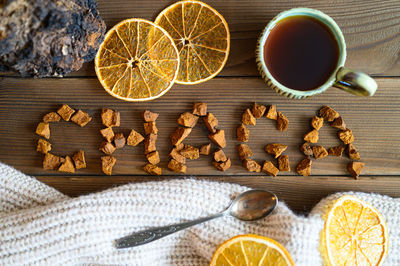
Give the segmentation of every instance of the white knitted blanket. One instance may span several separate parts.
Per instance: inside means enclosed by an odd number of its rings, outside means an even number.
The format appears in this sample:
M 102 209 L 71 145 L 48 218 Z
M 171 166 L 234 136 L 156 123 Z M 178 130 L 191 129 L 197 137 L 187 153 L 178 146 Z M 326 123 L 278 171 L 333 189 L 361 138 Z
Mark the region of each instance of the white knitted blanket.
M 229 217 L 220 218 L 169 236 L 149 244 L 129 249 L 118 250 L 113 247 L 113 241 L 130 233 L 153 226 L 159 226 L 197 218 L 218 212 L 226 208 L 234 196 L 248 188 L 233 184 L 204 181 L 192 179 L 141 183 L 125 185 L 102 192 L 76 198 L 70 198 L 30 177 L 0 163 L 0 265 L 22 265 L 26 264 L 49 265 L 207 265 L 217 245 L 235 235 L 250 233 L 271 237 L 284 245 L 292 255 L 297 265 L 322 265 L 318 249 L 319 235 L 324 223 L 317 213 L 324 205 L 324 201 L 341 196 L 337 193 L 323 200 L 316 206 L 308 217 L 295 215 L 284 203 L 280 202 L 276 210 L 270 216 L 255 222 L 242 222 Z M 390 230 L 390 246 L 385 265 L 400 265 L 400 200 L 375 194 L 351 193 L 375 206 L 385 218 Z

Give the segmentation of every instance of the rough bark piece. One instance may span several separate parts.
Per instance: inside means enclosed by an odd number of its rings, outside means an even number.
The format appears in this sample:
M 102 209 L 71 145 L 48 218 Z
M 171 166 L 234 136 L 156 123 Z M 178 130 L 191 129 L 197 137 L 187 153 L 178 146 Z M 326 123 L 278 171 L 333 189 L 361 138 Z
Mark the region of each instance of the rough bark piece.
M 51 151 L 51 145 L 48 141 L 41 139 L 39 139 L 38 142 L 36 150 L 37 151 L 44 154 L 49 153 L 47 152 Z
M 319 130 L 321 128 L 322 128 L 324 120 L 323 118 L 316 116 L 314 116 L 311 121 L 311 125 L 314 129 Z
M 275 105 L 271 105 L 270 107 L 269 105 L 268 111 L 267 111 L 265 116 L 268 118 L 273 120 L 277 120 L 278 115 L 277 112 L 276 107 Z
M 147 164 L 143 167 L 143 169 L 144 171 L 151 175 L 157 175 L 157 176 L 162 174 L 162 169 L 159 167 L 150 163 L 149 163 Z
M 58 171 L 62 172 L 71 173 L 75 173 L 75 168 L 73 162 L 69 156 L 66 156 L 65 160 L 61 165 L 58 170 Z
M 62 163 L 66 160 L 65 159 L 61 157 L 54 155 L 50 153 L 46 153 L 44 158 L 43 161 L 43 169 L 46 170 L 57 170 L 61 163 Z
M 248 107 L 242 115 L 242 123 L 246 125 L 256 125 L 256 119 L 253 115 L 249 108 Z
M 40 122 L 37 127 L 36 130 L 36 134 L 45 138 L 48 139 L 50 138 L 50 129 L 49 124 L 44 122 Z
M 132 146 L 136 146 L 144 140 L 144 138 L 141 134 L 136 131 L 132 129 L 127 139 L 127 145 Z
M 112 110 L 107 108 L 103 108 L 102 111 L 101 116 L 103 125 L 107 127 L 119 127 L 120 125 L 120 112 Z
M 217 130 L 217 132 L 213 134 L 209 134 L 208 136 L 211 141 L 217 145 L 222 148 L 224 148 L 226 147 L 226 143 L 225 134 L 224 130 Z
M 261 118 L 264 114 L 266 110 L 266 107 L 262 105 L 260 105 L 256 103 L 254 103 L 252 109 L 252 113 L 254 117 L 258 119 L 259 118 Z
M 312 162 L 310 158 L 305 158 L 297 164 L 296 168 L 296 172 L 301 175 L 304 176 L 310 176 L 311 174 L 311 168 Z
M 159 163 L 160 161 L 160 159 L 158 151 L 156 151 L 146 154 L 146 157 L 149 163 L 153 165 L 155 165 Z
M 217 129 L 218 125 L 218 121 L 216 117 L 211 113 L 208 113 L 203 119 L 204 123 L 207 128 L 211 133 L 215 133 Z
M 248 142 L 250 133 L 250 130 L 243 124 L 241 124 L 241 125 L 237 127 L 236 133 L 237 137 L 237 140 L 243 142 Z
M 360 159 L 360 155 L 353 144 L 349 143 L 351 144 L 348 144 L 347 148 L 347 152 L 350 159 L 354 160 L 358 160 Z
M 75 110 L 68 106 L 69 105 L 63 104 L 57 111 L 57 112 L 65 121 L 69 121 L 71 117 L 75 111 Z
M 171 139 L 171 143 L 176 146 L 182 143 L 183 140 L 191 133 L 192 129 L 193 128 L 189 128 L 177 127 L 175 131 L 171 134 L 170 139 Z
M 219 162 L 224 162 L 228 159 L 227 158 L 223 150 L 221 149 L 217 149 L 213 154 L 214 161 Z
M 253 153 L 249 147 L 248 145 L 244 144 L 239 144 L 237 147 L 239 156 L 241 160 L 243 160 L 247 158 L 252 156 L 253 154 Z
M 82 1 L 78 0 L 34 0 L 14 0 L 2 9 L 0 8 L 0 66 L 19 73 L 23 76 L 43 77 L 48 76 L 62 76 L 69 72 L 79 70 L 83 63 L 92 60 L 95 56 L 98 48 L 103 40 L 106 27 L 97 10 L 97 4 L 95 0 Z
M 319 159 L 324 158 L 329 155 L 328 154 L 328 153 L 326 149 L 322 146 L 316 146 L 312 147 L 314 157 L 316 158 L 314 159 Z
M 354 136 L 351 130 L 349 129 L 345 129 L 347 130 L 342 130 L 338 131 L 338 136 L 343 143 L 345 144 L 349 144 L 353 142 L 354 140 Z
M 156 147 L 157 135 L 155 134 L 150 134 L 145 138 L 144 142 L 145 150 L 145 154 L 147 154 L 151 152 L 156 151 Z
M 186 165 L 175 160 L 176 159 L 171 159 L 168 164 L 168 168 L 173 171 L 179 173 L 186 173 L 187 169 Z
M 247 171 L 252 172 L 257 172 L 257 173 L 261 172 L 261 165 L 260 165 L 255 161 L 251 159 L 247 158 L 242 161 L 243 168 L 244 167 Z
M 292 170 L 290 168 L 290 164 L 288 155 L 280 155 L 278 158 L 278 165 L 279 171 L 288 171 Z
M 189 112 L 185 112 L 181 114 L 177 121 L 178 123 L 179 124 L 185 127 L 188 127 L 193 128 L 196 124 L 198 121 L 199 117 Z
M 345 148 L 343 146 L 339 145 L 339 146 L 330 147 L 328 150 L 328 155 L 339 157 L 342 157 L 343 152 Z
M 202 145 L 199 150 L 199 153 L 202 155 L 209 155 L 210 153 L 211 147 L 211 143 L 207 143 L 209 144 Z
M 193 109 L 192 113 L 199 116 L 203 116 L 207 115 L 207 104 L 202 102 L 197 102 L 199 103 L 194 103 L 193 105 Z
M 186 158 L 192 160 L 194 160 L 199 158 L 199 149 L 195 147 L 189 145 L 185 145 L 184 148 L 179 151 L 180 154 Z
M 142 114 L 142 116 L 145 122 L 155 122 L 157 119 L 159 115 L 158 113 L 154 113 L 148 110 L 145 110 Z
M 43 117 L 43 122 L 49 123 L 50 122 L 56 122 L 60 121 L 61 117 L 55 112 L 51 112 L 47 114 Z
M 178 162 L 184 164 L 186 163 L 186 158 L 179 153 L 179 149 L 178 151 L 177 148 L 173 148 L 169 154 L 169 156 L 173 159 L 174 159 Z
M 268 175 L 276 177 L 279 172 L 279 169 L 274 166 L 272 162 L 268 161 L 265 161 L 263 164 L 262 170 L 263 172 L 268 174 Z
M 303 136 L 304 141 L 311 143 L 317 143 L 319 139 L 319 134 L 318 130 L 314 129 L 307 133 Z
M 334 119 L 330 125 L 333 127 L 343 130 L 344 130 L 346 129 L 346 125 L 342 117 L 339 116 L 338 118 Z
M 93 118 L 89 116 L 89 114 L 81 110 L 79 110 L 71 117 L 71 121 L 82 127 L 83 127 L 89 123 L 92 119 Z
M 81 169 L 86 168 L 86 162 L 84 152 L 83 150 L 80 150 L 74 154 L 72 158 L 74 162 L 75 168 L 77 169 Z
M 107 175 L 112 175 L 112 170 L 117 160 L 116 159 L 114 156 L 103 156 L 101 157 L 102 165 L 102 171 Z
M 108 155 L 111 155 L 116 149 L 114 145 L 112 143 L 103 141 L 100 146 L 99 149 L 100 150 L 104 153 Z
M 289 125 L 289 121 L 287 117 L 280 112 L 277 112 L 277 122 L 276 126 L 279 131 L 285 131 L 287 130 Z
M 108 128 L 101 129 L 100 132 L 103 137 L 108 141 L 106 142 L 112 142 L 114 138 L 115 135 L 112 128 L 110 127 L 106 127 Z
M 156 126 L 156 122 L 146 122 L 142 125 L 144 125 L 145 134 L 147 135 L 152 134 L 158 134 L 158 128 Z
M 326 121 L 331 122 L 335 119 L 339 117 L 339 113 L 337 112 L 332 108 L 328 106 L 323 106 L 319 111 L 319 115 L 326 120 Z
M 313 152 L 311 146 L 310 147 L 309 143 L 306 142 L 304 143 L 300 146 L 300 150 L 304 155 L 309 156 L 313 156 Z
M 354 179 L 358 179 L 358 177 L 361 173 L 361 172 L 365 165 L 365 163 L 359 162 L 351 162 L 347 164 L 347 169 L 352 176 L 356 178 Z
M 231 167 L 231 161 L 229 157 L 225 162 L 219 162 L 213 161 L 213 165 L 216 169 L 221 171 L 225 171 Z
M 117 149 L 123 148 L 124 147 L 126 143 L 126 139 L 123 134 L 124 133 L 117 133 L 116 135 L 115 133 L 114 140 L 114 144 Z
M 265 150 L 266 152 L 275 156 L 275 158 L 278 158 L 282 153 L 283 152 L 287 149 L 287 146 L 282 144 L 268 144 L 265 148 Z

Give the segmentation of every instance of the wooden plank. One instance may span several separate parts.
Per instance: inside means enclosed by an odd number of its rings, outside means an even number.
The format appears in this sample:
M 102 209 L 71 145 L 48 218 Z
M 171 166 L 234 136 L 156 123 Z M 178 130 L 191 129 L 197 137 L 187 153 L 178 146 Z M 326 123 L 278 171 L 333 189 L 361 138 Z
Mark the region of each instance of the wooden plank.
M 297 212 L 308 212 L 320 200 L 328 195 L 336 192 L 349 191 L 354 191 L 371 192 L 383 194 L 393 197 L 400 197 L 400 178 L 391 176 L 373 177 L 363 177 L 358 180 L 352 180 L 341 177 L 334 176 L 296 177 L 283 176 L 274 178 L 262 176 L 217 176 L 209 177 L 199 176 L 198 179 L 203 179 L 224 182 L 231 182 L 254 188 L 269 190 L 277 194 L 278 198 L 288 204 L 291 208 Z M 142 182 L 158 180 L 167 180 L 174 177 L 164 177 L 159 178 L 144 176 L 116 176 L 110 177 L 88 176 L 65 176 L 61 177 L 47 176 L 39 176 L 37 179 L 47 184 L 70 196 L 76 196 L 96 192 L 116 186 L 132 182 Z M 301 189 L 298 188 L 301 183 Z
M 289 131 L 282 133 L 276 130 L 274 122 L 265 118 L 259 119 L 257 127 L 251 127 L 251 139 L 249 144 L 255 154 L 254 158 L 260 162 L 274 159 L 263 151 L 263 147 L 269 143 L 282 143 L 289 146 L 286 153 L 290 156 L 292 170 L 303 157 L 297 148 L 302 142 L 302 136 L 310 129 L 309 120 L 322 105 L 330 105 L 338 111 L 355 134 L 355 143 L 366 166 L 363 173 L 367 175 L 400 175 L 400 89 L 400 79 L 386 78 L 378 78 L 380 88 L 374 97 L 364 98 L 353 96 L 333 88 L 322 94 L 306 100 L 291 100 L 277 94 L 267 87 L 260 78 L 217 78 L 205 83 L 194 86 L 175 85 L 166 95 L 156 101 L 140 103 L 128 103 L 110 97 L 101 87 L 96 78 L 43 79 L 33 80 L 10 78 L 1 78 L 0 86 L 0 160 L 32 175 L 50 173 L 41 169 L 42 156 L 34 150 L 38 137 L 34 133 L 36 125 L 47 112 L 54 111 L 63 103 L 70 104 L 73 108 L 82 109 L 94 116 L 93 121 L 84 128 L 64 122 L 53 124 L 51 141 L 54 146 L 54 153 L 66 156 L 81 148 L 85 150 L 89 165 L 87 169 L 79 170 L 78 174 L 101 174 L 99 145 L 102 140 L 98 130 L 102 128 L 100 118 L 100 108 L 107 107 L 121 111 L 122 125 L 116 130 L 127 134 L 132 127 L 143 133 L 140 113 L 145 109 L 150 109 L 161 114 L 157 123 L 159 130 L 158 148 L 161 155 L 161 166 L 166 167 L 171 146 L 169 136 L 177 125 L 176 120 L 181 112 L 190 111 L 193 101 L 206 101 L 209 105 L 209 111 L 215 114 L 220 122 L 220 128 L 225 129 L 228 144 L 225 151 L 232 160 L 233 167 L 225 172 L 220 172 L 211 167 L 211 157 L 204 157 L 188 163 L 188 175 L 244 175 L 248 174 L 242 167 L 236 151 L 235 128 L 240 122 L 242 112 L 255 101 L 264 104 L 275 104 L 290 120 Z M 118 160 L 114 173 L 122 175 L 143 175 L 142 167 L 145 162 L 142 144 L 136 148 L 130 147 L 119 150 L 115 153 Z M 314 161 L 312 174 L 317 175 L 347 175 L 346 164 L 350 161 L 346 158 L 330 158 Z M 193 131 L 185 143 L 195 145 L 200 145 L 208 142 L 207 131 L 201 123 Z M 336 130 L 326 125 L 321 131 L 320 144 L 327 147 L 340 144 L 336 137 Z M 163 174 L 175 174 L 165 169 Z M 293 175 L 292 171 L 281 175 Z
M 226 66 L 219 76 L 258 76 L 254 58 L 254 53 L 258 36 L 267 23 L 279 12 L 296 7 L 308 7 L 318 9 L 331 16 L 342 29 L 347 43 L 348 57 L 346 65 L 352 68 L 358 69 L 377 76 L 398 76 L 400 72 L 399 46 L 400 38 L 400 5 L 398 0 L 378 1 L 380 0 L 352 1 L 326 0 L 314 1 L 299 0 L 295 2 L 287 0 L 253 0 L 249 1 L 213 0 L 207 2 L 219 11 L 226 19 L 229 25 L 231 33 L 231 50 L 229 59 Z M 138 17 L 153 20 L 162 9 L 172 3 L 168 0 L 138 0 L 134 1 L 118 0 L 111 1 L 99 0 L 98 4 L 100 13 L 109 28 L 125 18 Z M 94 76 L 93 63 L 85 64 L 80 71 L 70 74 L 70 76 Z

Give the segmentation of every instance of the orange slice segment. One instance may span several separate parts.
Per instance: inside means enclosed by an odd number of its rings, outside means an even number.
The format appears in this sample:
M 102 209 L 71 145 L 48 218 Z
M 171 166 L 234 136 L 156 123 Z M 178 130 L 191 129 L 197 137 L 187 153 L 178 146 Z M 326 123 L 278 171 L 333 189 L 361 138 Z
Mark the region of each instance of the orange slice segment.
M 166 31 L 159 26 L 149 21 L 141 19 L 128 19 L 119 23 L 109 30 L 104 40 L 99 49 L 95 59 L 95 68 L 98 79 L 106 91 L 114 97 L 127 101 L 144 101 L 156 99 L 166 93 L 172 86 L 178 74 L 179 62 L 179 54 L 173 40 Z
M 355 197 L 351 196 L 343 196 L 334 203 L 327 216 L 323 233 L 323 255 L 328 265 L 382 265 L 388 250 L 388 229 L 383 217 L 374 207 Z
M 274 240 L 266 237 L 249 234 L 247 235 L 241 235 L 233 237 L 220 245 L 215 252 L 210 263 L 211 266 L 220 266 L 224 265 L 228 266 L 237 265 L 245 265 L 252 266 L 263 265 L 286 266 L 293 266 L 294 263 L 288 251 L 280 244 Z
M 228 25 L 223 16 L 210 6 L 202 2 L 190 0 L 188 1 L 180 1 L 164 9 L 156 18 L 155 23 L 164 28 L 172 37 L 179 51 L 180 61 L 179 73 L 176 82 L 182 84 L 197 84 L 209 80 L 218 74 L 224 66 L 228 58 L 230 46 L 230 35 Z

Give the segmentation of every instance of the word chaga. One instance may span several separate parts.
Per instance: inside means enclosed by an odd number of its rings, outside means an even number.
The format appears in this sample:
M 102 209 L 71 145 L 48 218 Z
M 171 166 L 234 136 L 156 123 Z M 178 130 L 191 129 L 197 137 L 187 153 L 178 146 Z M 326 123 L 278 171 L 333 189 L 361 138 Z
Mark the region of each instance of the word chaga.
M 262 166 L 254 160 L 250 158 L 253 154 L 253 153 L 247 144 L 239 144 L 237 147 L 239 157 L 242 162 L 242 166 L 249 172 L 263 172 L 271 176 L 276 176 L 281 171 L 290 171 L 289 158 L 287 155 L 281 155 L 287 148 L 287 146 L 282 144 L 278 144 L 269 144 L 265 147 L 265 151 L 270 154 L 274 155 L 278 162 L 278 168 L 270 161 L 264 161 Z M 236 139 L 241 142 L 249 142 L 250 130 L 245 126 L 248 125 L 256 126 L 258 119 L 264 116 L 269 119 L 276 120 L 276 128 L 280 131 L 287 131 L 289 124 L 289 120 L 285 115 L 277 110 L 275 105 L 271 105 L 267 108 L 266 106 L 254 103 L 251 109 L 247 108 L 242 115 L 242 124 L 236 128 Z
M 213 154 L 213 161 L 212 163 L 215 168 L 221 171 L 225 171 L 231 167 L 231 160 L 225 154 L 222 149 L 226 147 L 225 133 L 223 129 L 218 129 L 218 119 L 211 113 L 207 111 L 207 103 L 193 103 L 192 113 L 189 112 L 185 112 L 180 115 L 177 121 L 179 125 L 170 137 L 172 145 L 174 146 L 169 154 L 170 160 L 168 164 L 168 168 L 173 171 L 179 173 L 186 173 L 187 168 L 186 163 L 187 160 L 196 160 L 202 155 L 209 156 L 211 149 L 211 143 L 205 144 L 199 148 L 191 146 L 192 145 L 183 144 L 183 142 L 189 135 L 198 122 L 199 118 L 202 118 L 205 125 L 209 132 L 210 132 L 208 136 L 212 143 L 219 147 Z
M 43 122 L 39 123 L 36 129 L 36 134 L 48 140 L 39 139 L 37 144 L 36 151 L 45 155 L 43 161 L 43 170 L 57 170 L 61 172 L 71 173 L 75 173 L 75 169 L 81 169 L 86 168 L 86 163 L 84 151 L 80 150 L 72 155 L 72 160 L 70 156 L 66 156 L 65 158 L 51 154 L 52 145 L 49 141 L 51 133 L 50 130 L 50 123 L 59 122 L 61 118 L 65 121 L 71 121 L 76 124 L 82 127 L 86 126 L 92 119 L 89 114 L 81 110 L 76 111 L 70 107 L 64 103 L 56 112 L 51 112 L 47 114 L 43 117 Z
M 344 150 L 352 161 L 360 159 L 360 155 L 353 143 L 355 139 L 352 130 L 348 129 L 344 120 L 337 111 L 328 106 L 323 106 L 319 111 L 311 120 L 311 124 L 312 130 L 311 130 L 303 136 L 304 143 L 300 147 L 300 151 L 307 157 L 299 162 L 296 168 L 297 173 L 304 176 L 309 176 L 311 173 L 311 166 L 312 164 L 311 157 L 318 159 L 324 158 L 330 156 L 342 157 Z M 342 145 L 331 147 L 326 150 L 323 146 L 319 145 L 311 146 L 310 143 L 316 144 L 319 139 L 319 130 L 323 127 L 324 121 L 328 122 L 331 127 L 338 129 L 337 134 L 338 138 L 342 141 L 345 146 Z M 361 171 L 364 166 L 364 163 L 352 162 L 348 164 L 347 169 L 352 176 L 356 178 L 360 175 Z

